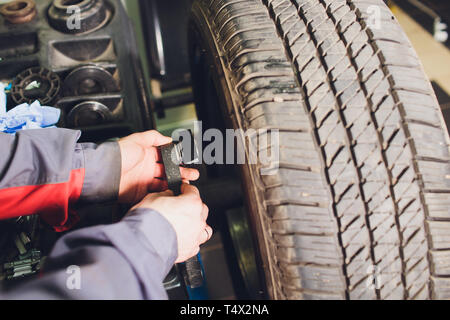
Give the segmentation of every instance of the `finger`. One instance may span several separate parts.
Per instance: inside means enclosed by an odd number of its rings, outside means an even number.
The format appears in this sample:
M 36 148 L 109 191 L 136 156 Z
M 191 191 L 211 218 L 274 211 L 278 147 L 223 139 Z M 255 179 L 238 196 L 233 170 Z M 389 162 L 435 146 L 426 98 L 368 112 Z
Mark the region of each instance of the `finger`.
M 154 169 L 153 176 L 157 178 L 164 178 L 165 176 L 165 169 L 163 164 L 156 163 L 154 166 Z
M 208 217 L 209 213 L 209 209 L 204 203 L 203 206 L 201 216 L 204 222 L 205 221 L 206 221 Z
M 191 181 L 195 181 L 199 179 L 200 175 L 199 171 L 196 169 L 191 168 L 187 168 L 181 167 L 180 169 L 182 178 Z
M 155 146 L 155 151 L 154 156 L 155 162 L 159 163 L 163 163 L 162 154 L 161 156 L 161 151 L 156 147 Z
M 213 230 L 211 226 L 210 228 L 209 224 L 206 228 L 207 232 L 208 230 L 209 237 L 207 241 L 209 241 L 212 237 L 214 235 L 214 231 Z
M 155 162 L 159 163 L 163 163 L 161 153 L 158 147 L 159 146 L 153 146 L 150 148 L 146 146 L 144 147 L 149 150 L 151 153 L 151 158 L 154 159 Z
M 198 179 L 200 175 L 198 170 L 190 168 L 186 168 L 180 167 L 181 176 L 183 181 L 193 181 L 198 180 Z M 165 176 L 165 169 L 164 165 L 160 163 L 156 163 L 154 167 L 154 177 L 164 178 Z
M 167 190 L 157 193 L 156 194 L 156 195 L 161 196 L 174 196 L 174 194 L 172 190 L 167 189 Z
M 194 186 L 187 184 L 182 184 L 181 189 L 182 196 L 186 196 L 197 197 L 195 198 L 200 197 L 200 193 L 198 189 Z
M 171 137 L 167 137 L 163 135 L 157 131 L 153 130 L 149 131 L 143 132 L 142 133 L 138 133 L 139 137 L 140 145 L 147 148 L 150 147 L 155 147 L 160 146 L 171 143 L 172 142 L 172 138 Z
M 148 187 L 148 192 L 160 192 L 168 189 L 168 182 L 165 180 L 161 178 L 156 177 L 156 178 L 152 180 Z
M 200 243 L 201 244 L 203 244 L 210 240 L 213 234 L 213 231 L 211 227 L 209 226 L 207 226 L 204 230 L 202 235 L 202 239 Z
M 146 200 L 150 200 L 159 197 L 167 197 L 172 196 L 174 195 L 172 191 L 170 190 L 165 190 L 165 191 L 153 193 L 148 194 L 144 199 Z
M 197 256 L 200 252 L 200 248 L 199 246 L 195 248 L 191 254 L 191 257 L 189 259 Z

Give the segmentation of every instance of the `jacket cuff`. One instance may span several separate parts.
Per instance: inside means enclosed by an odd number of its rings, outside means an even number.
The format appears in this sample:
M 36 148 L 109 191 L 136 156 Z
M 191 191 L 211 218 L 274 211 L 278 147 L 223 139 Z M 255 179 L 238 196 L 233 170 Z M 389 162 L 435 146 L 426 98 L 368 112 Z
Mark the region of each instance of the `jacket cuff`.
M 163 278 L 167 275 L 174 264 L 178 256 L 178 245 L 176 232 L 168 220 L 155 210 L 149 209 L 139 208 L 131 211 L 127 214 L 123 220 L 124 222 L 137 231 L 154 250 L 158 255 L 163 263 L 164 269 L 162 271 Z
M 118 198 L 121 174 L 121 154 L 119 144 L 116 142 L 107 142 L 99 145 L 88 143 L 78 144 L 82 147 L 85 169 L 85 176 L 81 195 L 79 201 L 93 203 L 116 201 Z

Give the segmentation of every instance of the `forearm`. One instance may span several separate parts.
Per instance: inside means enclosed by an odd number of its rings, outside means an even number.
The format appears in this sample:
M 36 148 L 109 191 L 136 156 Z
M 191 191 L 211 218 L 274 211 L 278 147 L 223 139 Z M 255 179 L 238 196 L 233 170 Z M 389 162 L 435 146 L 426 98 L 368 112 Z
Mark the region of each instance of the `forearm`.
M 0 147 L 2 151 L 0 158 L 0 219 L 6 219 L 24 215 L 39 214 L 50 224 L 61 231 L 71 226 L 71 216 L 69 210 L 69 205 L 79 200 L 94 202 L 113 200 L 117 198 L 120 179 L 121 162 L 120 151 L 117 143 L 108 143 L 100 145 L 90 144 L 81 144 L 77 142 L 80 136 L 80 131 L 61 129 L 46 129 L 25 131 L 20 132 L 15 136 L 0 134 Z
M 88 228 L 73 232 L 63 237 L 59 240 L 45 264 L 41 277 L 11 291 L 0 293 L 0 299 L 163 299 L 167 298 L 163 285 L 163 280 L 176 260 L 177 254 L 176 235 L 168 221 L 155 211 L 140 209 L 137 215 L 127 217 L 121 222 L 113 225 Z M 80 286 L 68 287 L 67 282 L 71 280 L 76 275 L 66 273 L 71 266 L 79 267 L 79 274 Z

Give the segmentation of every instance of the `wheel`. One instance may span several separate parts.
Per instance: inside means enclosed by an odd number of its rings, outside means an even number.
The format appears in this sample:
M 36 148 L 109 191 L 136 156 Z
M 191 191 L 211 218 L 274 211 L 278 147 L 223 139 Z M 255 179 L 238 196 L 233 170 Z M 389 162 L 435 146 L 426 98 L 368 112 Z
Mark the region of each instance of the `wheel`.
M 242 165 L 241 176 L 245 189 L 251 225 L 258 244 L 257 256 L 261 263 L 268 297 L 274 299 L 435 299 L 450 298 L 450 174 L 449 137 L 436 97 L 413 48 L 391 12 L 382 0 L 197 0 L 193 5 L 189 33 L 194 90 L 200 115 L 207 119 L 219 112 L 209 96 L 215 90 L 223 119 L 232 129 L 279 129 L 279 144 L 268 148 L 279 148 L 279 170 L 274 174 L 262 176 L 259 165 Z M 210 78 L 214 88 L 205 93 Z

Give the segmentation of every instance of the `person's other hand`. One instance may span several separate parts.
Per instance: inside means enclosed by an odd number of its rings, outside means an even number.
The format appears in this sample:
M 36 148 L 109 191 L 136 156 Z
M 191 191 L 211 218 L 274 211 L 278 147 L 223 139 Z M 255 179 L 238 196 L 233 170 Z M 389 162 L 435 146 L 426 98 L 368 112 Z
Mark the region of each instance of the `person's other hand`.
M 175 197 L 170 190 L 160 193 L 149 194 L 145 199 L 132 209 L 143 208 L 152 209 L 158 212 L 167 219 L 174 229 L 177 235 L 178 251 L 178 257 L 176 263 L 184 262 L 198 253 L 200 249 L 200 245 L 205 243 L 211 238 L 213 231 L 211 227 L 207 225 L 206 221 L 208 216 L 209 210 L 207 206 L 202 202 L 198 189 L 195 187 L 184 183 L 181 188 L 182 195 Z
M 164 180 L 165 174 L 164 167 L 161 162 L 160 153 L 157 147 L 173 142 L 171 138 L 162 135 L 158 132 L 153 130 L 134 134 L 120 140 L 119 144 L 121 152 L 122 162 L 121 180 L 119 190 L 119 202 L 133 204 L 139 202 L 150 192 L 159 192 L 167 189 L 167 181 Z M 184 182 L 197 180 L 199 177 L 199 173 L 196 169 L 181 168 L 181 174 Z

